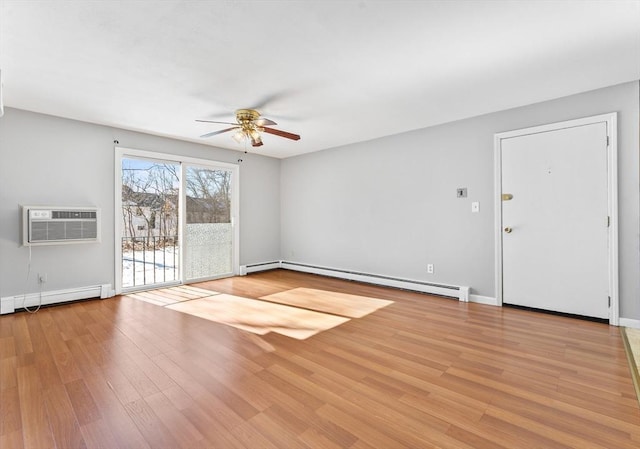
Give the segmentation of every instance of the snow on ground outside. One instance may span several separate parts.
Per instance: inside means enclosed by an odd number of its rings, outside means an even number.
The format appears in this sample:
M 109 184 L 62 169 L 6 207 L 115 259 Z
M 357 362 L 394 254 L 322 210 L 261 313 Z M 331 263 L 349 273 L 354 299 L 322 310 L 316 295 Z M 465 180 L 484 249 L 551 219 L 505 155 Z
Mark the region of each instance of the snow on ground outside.
M 168 247 L 168 248 L 156 250 L 134 251 L 123 251 L 122 258 L 122 287 L 131 287 L 154 283 L 175 281 L 179 279 L 179 256 L 178 247 Z

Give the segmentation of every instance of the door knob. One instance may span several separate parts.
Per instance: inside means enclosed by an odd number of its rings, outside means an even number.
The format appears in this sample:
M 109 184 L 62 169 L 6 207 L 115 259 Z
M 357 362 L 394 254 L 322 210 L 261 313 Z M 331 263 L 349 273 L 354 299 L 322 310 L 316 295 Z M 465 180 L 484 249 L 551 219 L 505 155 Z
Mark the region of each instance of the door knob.
M 505 233 L 510 233 L 514 230 L 510 227 L 505 227 L 504 230 Z

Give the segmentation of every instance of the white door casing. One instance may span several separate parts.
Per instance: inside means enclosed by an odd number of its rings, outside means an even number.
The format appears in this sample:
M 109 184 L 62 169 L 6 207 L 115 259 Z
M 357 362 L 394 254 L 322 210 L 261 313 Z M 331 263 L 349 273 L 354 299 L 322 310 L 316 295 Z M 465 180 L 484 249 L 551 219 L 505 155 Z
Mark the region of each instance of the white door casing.
M 497 134 L 495 138 L 496 178 L 496 291 L 498 304 L 506 303 L 575 314 L 609 319 L 611 324 L 618 324 L 617 214 L 616 114 L 607 114 L 599 116 Z M 511 194 L 514 198 L 504 201 L 501 194 Z

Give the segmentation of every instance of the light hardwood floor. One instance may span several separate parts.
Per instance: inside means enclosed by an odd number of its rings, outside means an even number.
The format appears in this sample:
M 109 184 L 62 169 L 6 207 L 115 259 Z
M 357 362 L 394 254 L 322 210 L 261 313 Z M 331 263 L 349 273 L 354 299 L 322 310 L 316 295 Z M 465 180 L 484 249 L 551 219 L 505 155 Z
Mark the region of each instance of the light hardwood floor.
M 602 324 L 508 308 L 494 307 L 280 270 L 198 284 L 198 287 L 256 299 L 302 286 L 390 300 L 393 304 L 301 341 L 273 333 L 261 336 L 130 298 L 120 297 L 46 308 L 35 314 L 19 313 L 0 317 L 0 448 L 231 448 L 369 448 L 581 448 L 619 449 L 640 447 L 640 415 L 619 330 Z

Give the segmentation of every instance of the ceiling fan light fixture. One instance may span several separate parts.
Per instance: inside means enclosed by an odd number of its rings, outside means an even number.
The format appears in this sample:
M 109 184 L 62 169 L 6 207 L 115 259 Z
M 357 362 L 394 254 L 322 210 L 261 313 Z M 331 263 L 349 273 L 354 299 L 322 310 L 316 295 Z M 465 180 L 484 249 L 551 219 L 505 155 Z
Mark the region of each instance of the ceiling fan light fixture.
M 225 129 L 204 134 L 201 138 L 209 137 L 233 130 L 236 130 L 232 137 L 237 143 L 241 144 L 250 141 L 254 147 L 262 146 L 263 144 L 261 137 L 262 132 L 293 140 L 300 140 L 299 135 L 269 127 L 278 124 L 270 119 L 261 117 L 259 112 L 253 109 L 240 109 L 236 111 L 236 123 L 215 121 L 211 120 L 195 120 L 199 122 L 216 123 L 231 125 L 235 125 Z
M 252 140 L 260 140 L 261 137 L 260 134 L 257 129 L 251 129 L 247 131 L 247 132 L 251 139 Z
M 232 136 L 232 137 L 236 142 L 240 144 L 241 143 L 245 140 L 245 132 L 244 134 L 243 130 L 239 129 L 239 130 L 235 132 Z

